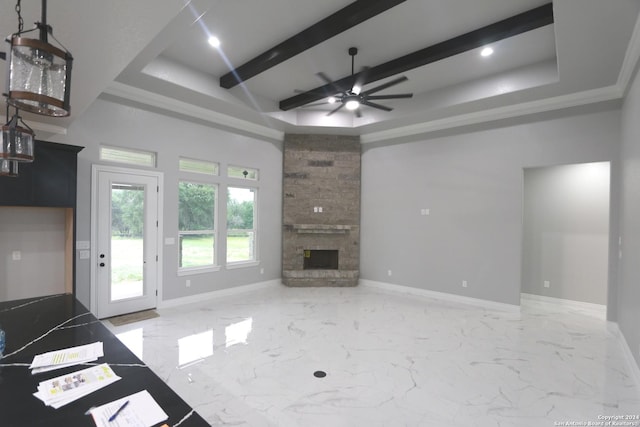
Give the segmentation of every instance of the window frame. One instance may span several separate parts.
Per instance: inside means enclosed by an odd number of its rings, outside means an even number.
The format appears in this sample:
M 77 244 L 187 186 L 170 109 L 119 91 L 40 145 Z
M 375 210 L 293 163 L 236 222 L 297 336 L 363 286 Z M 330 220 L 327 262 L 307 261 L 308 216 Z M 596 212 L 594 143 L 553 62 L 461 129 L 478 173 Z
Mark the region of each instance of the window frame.
M 260 174 L 260 170 L 257 168 L 245 166 L 241 166 L 236 164 L 227 164 L 226 172 L 226 176 L 231 179 L 243 181 L 249 181 L 255 183 L 259 182 Z M 255 171 L 255 178 L 243 177 L 237 176 L 233 176 L 229 173 L 231 168 L 243 169 L 247 171 L 252 170 L 250 171 Z
M 183 156 L 179 156 L 178 163 L 178 168 L 179 172 L 184 173 L 191 174 L 195 174 L 199 176 L 214 177 L 219 176 L 220 172 L 220 166 L 219 162 L 192 158 Z M 197 164 L 210 165 L 215 171 L 211 173 L 199 170 L 193 169 L 183 169 L 181 165 L 182 161 L 189 162 L 193 162 Z
M 100 144 L 98 157 L 101 163 L 102 162 L 121 165 L 140 167 L 144 168 L 157 169 L 158 153 L 153 151 L 147 150 L 116 146 L 105 144 Z M 127 153 L 144 155 L 148 155 L 152 161 L 152 164 L 135 162 L 135 161 L 116 160 L 103 157 L 104 150 L 118 151 L 122 153 Z
M 253 229 L 230 229 L 228 222 L 228 215 L 229 199 L 226 200 L 226 214 L 225 223 L 226 227 L 225 232 L 225 244 L 226 254 L 225 264 L 227 269 L 233 269 L 260 265 L 258 246 L 258 209 L 259 187 L 250 185 L 239 185 L 234 183 L 226 185 L 226 194 L 229 194 L 229 188 L 235 188 L 253 190 L 254 195 L 253 202 Z M 229 254 L 228 245 L 229 231 L 248 231 L 253 233 L 253 255 L 252 259 L 235 261 L 229 261 L 228 258 Z M 252 180 L 253 184 L 258 182 Z
M 220 270 L 219 255 L 219 193 L 220 187 L 219 183 L 203 179 L 196 179 L 182 176 L 178 178 L 178 219 L 177 230 L 178 244 L 177 275 L 182 276 L 213 272 Z M 179 223 L 180 215 L 180 182 L 202 185 L 208 185 L 214 188 L 213 225 L 213 230 L 199 230 L 181 231 Z M 181 236 L 185 234 L 211 234 L 213 238 L 213 263 L 208 265 L 187 267 L 180 267 L 180 260 L 182 256 L 181 251 Z M 200 178 L 214 175 L 196 174 Z

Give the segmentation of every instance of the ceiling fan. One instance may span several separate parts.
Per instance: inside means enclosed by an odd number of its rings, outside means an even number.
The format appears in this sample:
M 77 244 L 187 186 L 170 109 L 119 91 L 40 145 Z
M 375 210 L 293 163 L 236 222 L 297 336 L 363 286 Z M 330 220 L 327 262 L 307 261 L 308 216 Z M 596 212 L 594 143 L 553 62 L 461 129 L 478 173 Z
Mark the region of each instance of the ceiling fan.
M 347 90 L 343 90 L 334 83 L 327 75 L 322 72 L 316 73 L 319 77 L 336 90 L 336 94 L 330 96 L 326 102 L 311 104 L 306 106 L 312 106 L 330 103 L 340 103 L 337 107 L 329 112 L 327 116 L 331 115 L 343 108 L 354 111 L 357 117 L 361 117 L 360 105 L 362 105 L 386 111 L 392 111 L 392 108 L 373 102 L 372 100 L 411 98 L 414 94 L 410 93 L 381 95 L 372 95 L 375 93 L 408 80 L 407 76 L 402 76 L 368 90 L 362 91 L 363 86 L 366 82 L 369 68 L 365 67 L 358 75 L 355 75 L 354 70 L 355 55 L 359 52 L 356 47 L 352 47 L 347 51 L 351 57 L 351 88 Z

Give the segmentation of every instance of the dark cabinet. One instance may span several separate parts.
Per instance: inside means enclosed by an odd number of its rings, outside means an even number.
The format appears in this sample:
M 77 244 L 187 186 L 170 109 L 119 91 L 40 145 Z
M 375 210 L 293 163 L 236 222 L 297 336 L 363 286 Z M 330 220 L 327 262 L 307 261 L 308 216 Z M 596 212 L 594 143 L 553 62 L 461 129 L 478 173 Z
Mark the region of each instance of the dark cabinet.
M 76 208 L 77 153 L 84 147 L 40 141 L 35 141 L 34 151 L 36 159 L 30 164 L 20 164 L 18 177 L 0 177 L 0 206 L 28 206 L 51 207 L 65 207 Z
M 20 164 L 17 177 L 0 176 L 0 207 L 36 207 L 63 208 L 65 212 L 65 219 L 64 230 L 65 236 L 64 259 L 65 269 L 64 286 L 66 292 L 75 294 L 75 247 L 76 193 L 77 171 L 77 154 L 83 147 L 40 141 L 35 141 L 34 150 L 35 160 L 29 164 Z

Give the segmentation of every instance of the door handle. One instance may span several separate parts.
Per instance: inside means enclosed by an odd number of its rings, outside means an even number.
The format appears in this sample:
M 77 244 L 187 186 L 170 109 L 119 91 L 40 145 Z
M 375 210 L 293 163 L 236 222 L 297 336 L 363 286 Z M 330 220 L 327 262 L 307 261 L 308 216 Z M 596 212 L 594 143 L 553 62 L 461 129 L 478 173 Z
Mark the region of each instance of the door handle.
M 104 261 L 103 263 L 102 261 L 99 265 L 100 267 L 104 267 L 105 265 Z
M 99 256 L 100 258 L 104 258 L 105 256 L 105 254 L 100 254 Z

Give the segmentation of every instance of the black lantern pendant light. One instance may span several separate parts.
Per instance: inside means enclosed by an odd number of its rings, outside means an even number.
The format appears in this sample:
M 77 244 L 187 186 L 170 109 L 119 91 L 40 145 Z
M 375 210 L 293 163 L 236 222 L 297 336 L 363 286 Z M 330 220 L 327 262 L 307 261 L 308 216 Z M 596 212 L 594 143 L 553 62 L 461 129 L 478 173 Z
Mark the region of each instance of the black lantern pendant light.
M 30 127 L 24 123 L 16 110 L 15 114 L 9 119 L 8 123 L 2 126 L 0 141 L 0 160 L 6 161 L 23 162 L 31 163 L 34 159 L 34 133 Z M 7 117 L 9 117 L 9 108 L 7 105 Z M 5 165 L 5 169 L 9 166 Z
M 36 22 L 36 28 L 23 32 L 23 22 L 21 14 L 21 2 L 18 0 L 16 5 L 19 21 L 19 31 L 6 40 L 11 46 L 7 59 L 8 69 L 7 76 L 8 80 L 6 97 L 8 103 L 19 109 L 47 116 L 63 117 L 70 115 L 70 91 L 71 83 L 72 55 L 53 36 L 51 26 L 47 25 L 47 0 L 42 0 L 41 22 Z M 25 38 L 25 34 L 35 30 L 39 31 L 39 39 Z M 49 43 L 49 36 L 61 46 L 59 48 Z
M 18 175 L 18 163 L 20 162 L 10 160 L 0 159 L 0 176 L 17 177 Z

